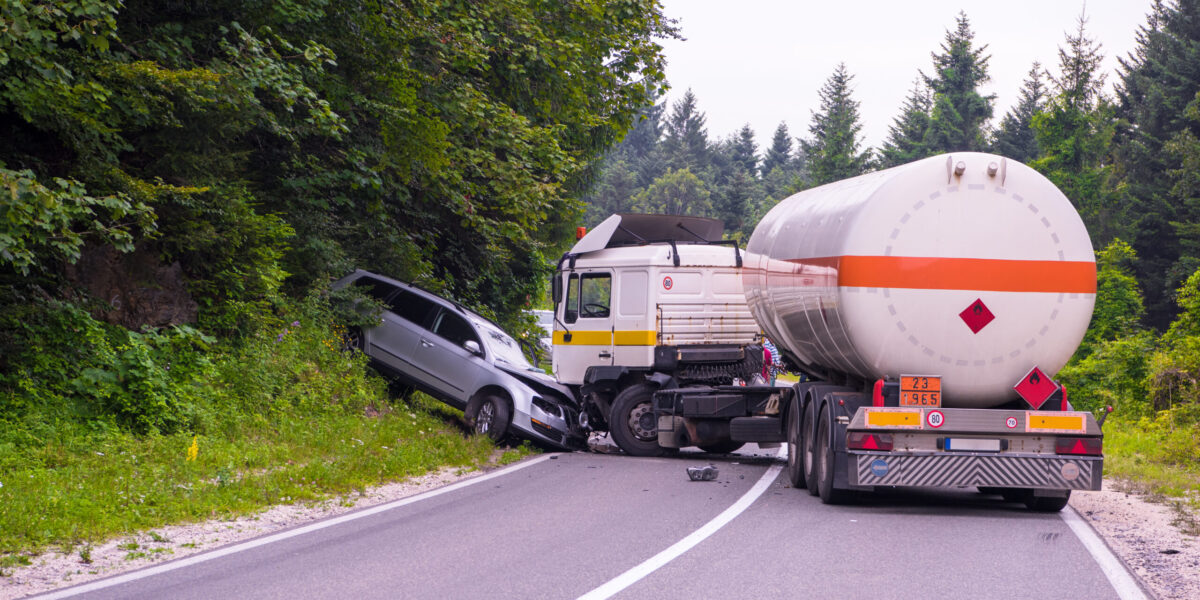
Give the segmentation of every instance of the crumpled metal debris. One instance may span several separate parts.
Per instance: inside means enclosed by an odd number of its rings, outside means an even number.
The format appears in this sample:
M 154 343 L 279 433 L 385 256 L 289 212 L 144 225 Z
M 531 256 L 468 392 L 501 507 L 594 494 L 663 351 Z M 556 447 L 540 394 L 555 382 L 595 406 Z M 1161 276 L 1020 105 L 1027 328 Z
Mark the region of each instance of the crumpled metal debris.
M 719 473 L 718 468 L 711 464 L 703 467 L 687 467 L 687 474 L 692 481 L 713 481 L 718 477 Z

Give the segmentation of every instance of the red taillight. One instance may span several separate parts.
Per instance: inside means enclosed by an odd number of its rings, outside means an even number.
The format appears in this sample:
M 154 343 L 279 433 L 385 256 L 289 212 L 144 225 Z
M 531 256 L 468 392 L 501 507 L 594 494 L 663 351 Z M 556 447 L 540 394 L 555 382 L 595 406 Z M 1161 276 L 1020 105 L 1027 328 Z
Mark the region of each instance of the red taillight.
M 1055 443 L 1055 453 L 1060 454 L 1089 455 L 1102 455 L 1102 438 L 1088 437 L 1058 437 Z
M 884 380 L 880 379 L 875 382 L 872 397 L 872 402 L 874 407 L 884 407 L 884 396 L 883 394 Z
M 889 451 L 894 448 L 893 434 L 853 432 L 847 433 L 847 445 L 848 449 Z

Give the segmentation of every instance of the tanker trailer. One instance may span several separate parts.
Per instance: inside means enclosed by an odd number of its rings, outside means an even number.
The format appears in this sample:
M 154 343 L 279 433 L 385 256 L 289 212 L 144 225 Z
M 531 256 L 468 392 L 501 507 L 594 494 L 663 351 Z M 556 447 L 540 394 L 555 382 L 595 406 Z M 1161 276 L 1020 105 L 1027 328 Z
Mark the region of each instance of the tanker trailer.
M 800 192 L 780 202 L 758 224 L 747 245 L 742 284 L 751 311 L 763 331 L 808 380 L 777 396 L 776 410 L 734 417 L 733 435 L 788 442 L 788 478 L 829 504 L 856 490 L 896 487 L 977 487 L 1040 510 L 1061 510 L 1073 489 L 1100 489 L 1102 470 L 1102 434 L 1092 414 L 1072 410 L 1065 391 L 1052 378 L 1074 353 L 1090 322 L 1096 291 L 1095 257 L 1084 225 L 1067 198 L 1049 181 L 1025 165 L 990 154 L 962 153 L 938 156 Z M 654 396 L 661 437 L 681 407 L 704 405 L 702 390 L 673 389 Z M 710 392 L 712 396 L 738 394 L 728 387 Z

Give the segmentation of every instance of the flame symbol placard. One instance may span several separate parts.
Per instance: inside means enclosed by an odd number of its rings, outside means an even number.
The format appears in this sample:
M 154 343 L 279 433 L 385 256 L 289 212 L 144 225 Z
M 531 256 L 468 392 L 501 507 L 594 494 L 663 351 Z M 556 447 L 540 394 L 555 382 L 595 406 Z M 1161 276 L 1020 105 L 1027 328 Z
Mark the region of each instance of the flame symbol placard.
M 1035 372 L 1029 377 L 1029 382 L 1034 385 L 1038 385 L 1041 380 L 1037 372 Z

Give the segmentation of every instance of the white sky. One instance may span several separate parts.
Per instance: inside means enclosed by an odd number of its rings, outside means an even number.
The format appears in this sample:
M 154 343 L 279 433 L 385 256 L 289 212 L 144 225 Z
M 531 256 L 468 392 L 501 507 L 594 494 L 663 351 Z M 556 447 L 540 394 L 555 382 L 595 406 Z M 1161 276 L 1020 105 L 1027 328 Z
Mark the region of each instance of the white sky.
M 748 122 L 755 132 L 762 153 L 779 123 L 785 120 L 793 137 L 807 136 L 812 112 L 819 107 L 818 90 L 841 61 L 852 75 L 853 98 L 859 101 L 864 145 L 879 148 L 921 70 L 930 75 L 932 68 L 931 52 L 939 52 L 947 30 L 954 29 L 960 9 L 967 13 L 977 47 L 986 43 L 991 81 L 982 87 L 983 93 L 996 95 L 993 125 L 1015 104 L 1021 87 L 1035 59 L 1057 76 L 1059 45 L 1065 45 L 1066 33 L 1074 33 L 1084 0 L 754 0 L 662 0 L 666 17 L 677 19 L 685 41 L 670 40 L 663 42 L 672 104 L 690 87 L 698 98 L 698 108 L 706 114 L 709 139 L 715 141 L 733 134 Z M 1088 36 L 1101 44 L 1109 89 L 1116 80 L 1117 57 L 1125 57 L 1134 48 L 1136 32 L 1146 21 L 1152 0 L 1092 0 L 1086 4 Z

